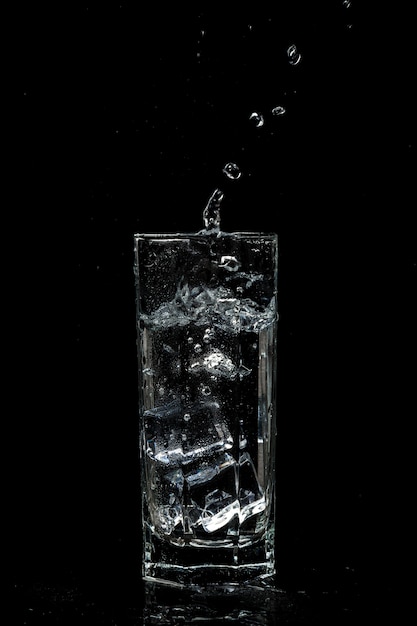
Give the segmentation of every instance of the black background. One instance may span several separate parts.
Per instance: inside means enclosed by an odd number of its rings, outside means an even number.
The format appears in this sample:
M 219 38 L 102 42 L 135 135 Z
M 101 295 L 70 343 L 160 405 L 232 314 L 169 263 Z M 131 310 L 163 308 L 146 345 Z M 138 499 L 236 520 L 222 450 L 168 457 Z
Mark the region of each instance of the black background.
M 10 458 L 5 482 L 12 501 L 6 507 L 10 528 L 6 536 L 17 623 L 24 623 L 35 585 L 71 584 L 104 605 L 123 603 L 127 590 L 139 588 L 140 558 L 139 477 L 137 455 L 137 387 L 133 236 L 135 232 L 195 231 L 202 227 L 202 210 L 215 187 L 223 189 L 222 229 L 278 231 L 280 246 L 279 295 L 279 438 L 277 463 L 279 587 L 298 590 L 359 590 L 378 616 L 403 587 L 405 566 L 410 557 L 411 473 L 413 450 L 417 254 L 413 221 L 416 208 L 412 22 L 409 10 L 355 2 L 282 2 L 275 6 L 162 6 L 122 1 L 102 3 L 19 4 L 14 18 L 11 54 L 17 80 L 17 100 L 11 123 L 17 166 L 4 236 L 11 293 L 6 305 L 12 319 L 6 328 L 8 389 L 12 396 L 4 417 L 12 432 L 3 441 Z M 221 171 L 227 161 L 239 164 L 242 178 L 231 182 Z M 285 52 L 290 44 L 296 44 L 302 60 L 292 67 Z M 254 110 L 264 114 L 264 126 L 254 129 L 248 118 Z M 271 108 L 285 106 L 285 116 L 273 117 Z

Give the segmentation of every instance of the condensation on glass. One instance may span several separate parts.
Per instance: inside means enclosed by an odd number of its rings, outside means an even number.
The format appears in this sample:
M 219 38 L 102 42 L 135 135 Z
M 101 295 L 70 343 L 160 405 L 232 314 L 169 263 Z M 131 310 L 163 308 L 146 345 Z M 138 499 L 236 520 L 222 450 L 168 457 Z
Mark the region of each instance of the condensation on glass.
M 277 280 L 278 243 L 276 234 L 230 233 L 201 231 L 194 234 L 135 234 L 135 258 L 139 376 L 139 400 L 143 543 L 143 578 L 177 584 L 237 584 L 272 581 L 275 571 L 274 542 L 275 493 Z

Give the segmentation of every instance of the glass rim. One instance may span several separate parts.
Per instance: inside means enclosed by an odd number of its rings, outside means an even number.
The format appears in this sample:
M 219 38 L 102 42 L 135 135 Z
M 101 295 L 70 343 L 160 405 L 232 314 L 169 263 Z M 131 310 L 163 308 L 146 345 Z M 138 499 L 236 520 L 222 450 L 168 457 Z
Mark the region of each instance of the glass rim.
M 219 239 L 233 237 L 244 239 L 253 239 L 260 238 L 272 241 L 279 239 L 277 233 L 256 231 L 244 231 L 226 232 L 220 231 L 219 234 L 215 234 L 211 235 L 206 233 L 196 232 L 186 233 L 188 232 L 162 233 L 134 233 L 134 240 L 160 240 L 169 241 L 193 239 L 197 239 L 203 241 L 209 241 L 210 238 Z

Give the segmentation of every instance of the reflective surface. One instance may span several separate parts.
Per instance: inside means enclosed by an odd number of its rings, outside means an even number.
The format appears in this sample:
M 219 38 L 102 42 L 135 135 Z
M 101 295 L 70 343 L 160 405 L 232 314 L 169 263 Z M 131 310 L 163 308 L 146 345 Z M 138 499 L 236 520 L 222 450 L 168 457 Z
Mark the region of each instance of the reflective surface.
M 143 612 L 143 625 L 170 624 L 196 624 L 200 623 L 221 624 L 225 623 L 251 625 L 268 626 L 279 623 L 284 620 L 299 618 L 300 613 L 303 609 L 300 600 L 298 608 L 290 594 L 272 588 L 250 587 L 243 588 L 230 586 L 194 589 L 170 589 L 150 583 L 145 586 L 145 604 Z
M 8 595 L 11 601 L 12 623 L 21 626 L 50 625 L 63 626 L 94 625 L 111 626 L 175 626 L 197 624 L 242 624 L 246 626 L 266 626 L 281 625 L 298 626 L 347 625 L 352 626 L 362 623 L 375 624 L 380 622 L 396 624 L 405 616 L 407 597 L 398 595 L 387 585 L 383 594 L 375 585 L 359 586 L 356 578 L 345 581 L 337 587 L 331 586 L 326 589 L 291 590 L 250 588 L 243 589 L 229 586 L 203 589 L 187 589 L 157 584 L 152 582 L 140 583 L 135 587 L 128 585 L 122 589 L 117 585 L 101 589 L 72 579 L 57 583 L 41 581 L 25 585 L 20 583 L 13 586 Z

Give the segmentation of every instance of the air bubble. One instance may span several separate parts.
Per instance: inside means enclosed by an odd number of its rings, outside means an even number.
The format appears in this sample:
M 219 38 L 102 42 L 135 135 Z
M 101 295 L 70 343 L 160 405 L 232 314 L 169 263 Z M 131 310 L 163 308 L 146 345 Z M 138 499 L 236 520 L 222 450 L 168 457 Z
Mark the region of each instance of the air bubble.
M 237 180 L 241 177 L 241 173 L 240 169 L 237 164 L 232 162 L 227 162 L 229 163 L 226 163 L 222 170 L 225 175 L 229 178 L 233 180 Z
M 184 421 L 188 421 L 187 422 L 191 419 L 191 415 L 189 413 L 185 413 L 183 417 Z
M 289 46 L 287 50 L 287 54 L 288 60 L 291 65 L 295 66 L 299 64 L 301 60 L 301 55 L 297 48 L 295 44 L 293 44 Z
M 210 343 L 213 339 L 215 335 L 215 333 L 213 329 L 211 328 L 207 328 L 205 331 L 203 338 L 203 341 L 206 343 Z
M 264 120 L 263 115 L 257 112 L 252 112 L 250 116 L 249 115 L 249 119 L 253 125 L 257 128 L 261 128 L 264 124 Z
M 279 105 L 278 105 L 271 110 L 272 115 L 277 116 L 277 117 L 280 116 L 284 115 L 286 113 L 286 109 L 283 106 Z
M 240 267 L 239 261 L 233 256 L 226 255 L 221 257 L 221 262 L 218 266 L 222 268 L 230 272 L 237 272 Z

